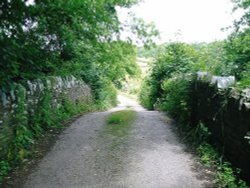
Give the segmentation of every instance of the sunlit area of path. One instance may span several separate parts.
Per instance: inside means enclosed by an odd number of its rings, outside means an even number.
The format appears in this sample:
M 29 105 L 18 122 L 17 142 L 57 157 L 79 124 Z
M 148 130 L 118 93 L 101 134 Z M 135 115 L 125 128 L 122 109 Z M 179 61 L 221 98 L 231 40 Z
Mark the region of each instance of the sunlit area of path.
M 145 111 L 145 110 L 142 106 L 138 104 L 138 102 L 134 100 L 129 98 L 122 95 L 118 95 L 118 99 L 119 103 L 118 103 L 117 107 L 114 108 L 110 110 L 111 112 L 114 111 L 123 110 L 128 108 L 132 108 L 133 110 L 140 111 Z

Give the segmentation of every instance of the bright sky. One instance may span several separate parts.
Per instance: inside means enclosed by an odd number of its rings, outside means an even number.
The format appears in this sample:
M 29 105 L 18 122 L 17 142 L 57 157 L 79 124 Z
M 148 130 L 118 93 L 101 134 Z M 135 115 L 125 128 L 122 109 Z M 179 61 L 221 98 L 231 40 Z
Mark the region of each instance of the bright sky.
M 224 39 L 229 34 L 226 32 L 222 32 L 221 29 L 232 25 L 234 19 L 239 17 L 240 13 L 236 13 L 232 14 L 233 4 L 228 0 L 144 0 L 143 2 L 135 6 L 128 10 L 123 9 L 119 11 L 119 16 L 122 22 L 126 19 L 126 16 L 129 11 L 134 12 L 137 17 L 141 17 L 147 22 L 154 22 L 156 26 L 161 33 L 161 42 L 159 43 L 178 40 L 185 42 L 210 42 L 216 40 Z M 181 33 L 177 36 L 176 33 Z

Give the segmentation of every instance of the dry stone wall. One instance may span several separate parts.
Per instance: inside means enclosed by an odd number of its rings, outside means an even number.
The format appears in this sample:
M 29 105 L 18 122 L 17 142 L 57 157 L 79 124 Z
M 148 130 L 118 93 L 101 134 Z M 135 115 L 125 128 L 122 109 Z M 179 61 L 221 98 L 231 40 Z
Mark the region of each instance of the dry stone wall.
M 198 72 L 196 80 L 193 85 L 193 91 L 191 95 L 192 101 L 192 121 L 196 124 L 200 121 L 206 124 L 208 127 L 212 137 L 212 142 L 218 146 L 224 153 L 226 158 L 235 166 L 242 169 L 242 175 L 250 183 L 250 146 L 248 138 L 247 140 L 247 135 L 250 131 L 250 89 L 246 89 L 242 91 L 238 91 L 230 87 L 235 81 L 234 77 L 216 77 L 204 72 Z
M 49 77 L 43 80 L 28 81 L 22 85 L 20 84 L 16 84 L 11 91 L 6 91 L 0 90 L 0 131 L 4 124 L 12 126 L 12 119 L 15 115 L 15 110 L 18 106 L 18 100 L 20 99 L 20 95 L 22 95 L 27 111 L 22 113 L 32 115 L 32 113 L 35 113 L 36 109 L 39 108 L 39 101 L 42 100 L 45 91 L 50 91 L 52 94 L 52 100 L 51 104 L 54 108 L 58 108 L 61 106 L 63 99 L 67 98 L 70 102 L 75 103 L 90 103 L 92 99 L 91 96 L 91 91 L 90 87 L 83 82 L 83 81 L 72 76 L 62 78 L 60 77 Z

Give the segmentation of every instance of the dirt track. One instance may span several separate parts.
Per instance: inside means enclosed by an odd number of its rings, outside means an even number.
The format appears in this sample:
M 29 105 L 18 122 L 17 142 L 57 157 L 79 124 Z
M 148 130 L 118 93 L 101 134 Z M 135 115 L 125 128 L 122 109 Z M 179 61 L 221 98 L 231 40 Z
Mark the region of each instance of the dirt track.
M 154 111 L 146 111 L 134 101 L 120 96 L 121 105 L 107 112 L 101 112 L 88 114 L 83 116 L 74 122 L 70 127 L 65 130 L 51 150 L 34 170 L 26 180 L 23 187 L 28 188 L 126 188 L 189 188 L 212 187 L 204 178 L 203 170 L 197 171 L 197 163 L 192 155 L 185 151 L 185 147 L 178 140 L 171 127 L 172 125 L 166 122 L 166 117 L 161 113 Z M 132 107 L 137 111 L 137 119 L 128 132 L 129 134 L 122 137 L 118 137 L 106 134 L 105 130 L 105 117 L 113 111 L 124 109 L 129 106 Z

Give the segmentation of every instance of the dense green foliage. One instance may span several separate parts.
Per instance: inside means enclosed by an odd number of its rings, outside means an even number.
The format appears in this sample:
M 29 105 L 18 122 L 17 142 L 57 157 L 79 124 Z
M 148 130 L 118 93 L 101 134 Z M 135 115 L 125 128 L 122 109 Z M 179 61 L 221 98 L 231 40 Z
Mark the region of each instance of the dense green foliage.
M 164 101 L 165 94 L 171 92 L 166 92 L 166 83 L 175 83 L 175 79 L 182 76 L 189 80 L 189 76 L 198 71 L 207 71 L 214 75 L 226 76 L 233 75 L 236 77 L 237 81 L 236 87 L 243 89 L 250 86 L 250 61 L 246 58 L 250 54 L 244 51 L 245 55 L 239 54 L 243 47 L 250 50 L 249 45 L 243 45 L 246 43 L 238 43 L 240 47 L 231 52 L 235 48 L 231 43 L 233 39 L 235 45 L 240 38 L 241 37 L 232 39 L 230 35 L 230 37 L 227 41 L 215 42 L 208 44 L 204 43 L 196 44 L 188 44 L 176 42 L 165 45 L 164 49 L 161 48 L 160 52 L 152 65 L 150 74 L 142 85 L 142 91 L 140 94 L 141 102 L 147 107 L 152 109 L 152 107 Z
M 36 111 L 31 113 L 24 102 L 26 98 L 23 93 L 21 85 L 18 91 L 18 108 L 16 108 L 14 122 L 4 122 L 4 126 L 0 134 L 0 180 L 17 164 L 18 164 L 31 155 L 31 147 L 36 139 L 40 138 L 51 129 L 61 127 L 61 121 L 70 118 L 76 114 L 90 110 L 98 104 L 98 109 L 104 109 L 116 104 L 116 87 L 120 87 L 123 80 L 128 76 L 132 77 L 138 75 L 140 71 L 136 61 L 137 50 L 134 45 L 129 39 L 125 40 L 120 40 L 120 33 L 126 26 L 121 24 L 118 18 L 117 12 L 117 8 L 128 8 L 137 3 L 139 0 L 69 0 L 2 0 L 0 6 L 0 95 L 3 92 L 8 94 L 11 90 L 15 90 L 17 84 L 26 85 L 28 79 L 31 81 L 37 79 L 45 80 L 47 76 L 59 76 L 63 77 L 71 75 L 84 80 L 91 88 L 95 104 L 88 106 L 71 104 L 66 97 L 62 106 L 58 109 L 52 109 L 51 103 L 52 97 L 51 91 L 47 91 L 43 93 L 43 97 L 39 102 L 39 107 Z M 152 24 L 145 24 L 142 20 L 133 17 L 133 22 L 129 26 L 132 33 L 138 36 L 143 43 L 151 44 L 153 36 L 159 34 Z M 16 126 L 11 127 L 12 124 Z
M 81 78 L 91 86 L 96 98 L 100 99 L 101 92 L 110 89 L 111 84 L 119 85 L 126 75 L 135 75 L 139 72 L 136 62 L 136 49 L 130 41 L 121 41 L 119 35 L 124 27 L 119 21 L 116 9 L 118 7 L 129 7 L 137 3 L 137 0 L 99 0 L 95 1 L 87 0 L 77 0 L 73 1 L 59 0 L 54 1 L 46 0 L 35 0 L 34 2 L 25 0 L 18 0 L 12 1 L 4 0 L 0 5 L 1 12 L 0 17 L 1 21 L 0 26 L 0 84 L 2 90 L 7 90 L 12 87 L 14 82 L 21 82 L 30 79 L 30 80 L 50 75 L 57 76 L 73 75 Z M 152 42 L 151 37 L 157 34 L 157 32 L 153 25 L 147 25 L 141 20 L 134 18 L 134 22 L 130 26 L 132 31 L 139 36 L 145 42 Z
M 231 68 L 226 67 L 220 60 L 224 57 L 220 54 L 216 53 L 211 49 L 217 50 L 226 44 L 217 42 L 208 45 L 204 44 L 189 45 L 181 43 L 173 43 L 166 46 L 164 53 L 160 54 L 153 65 L 150 76 L 144 81 L 140 95 L 140 102 L 146 107 L 150 109 L 156 108 L 167 112 L 180 122 L 182 126 L 179 126 L 184 140 L 191 142 L 199 154 L 203 163 L 209 167 L 213 166 L 216 170 L 215 179 L 218 187 L 247 187 L 245 183 L 237 178 L 236 172 L 230 164 L 220 157 L 224 154 L 221 154 L 208 143 L 210 141 L 209 136 L 211 134 L 205 124 L 192 118 L 193 104 L 194 92 L 193 94 L 194 79 L 193 74 L 199 70 L 206 71 L 210 70 L 214 73 L 228 75 L 230 72 L 226 72 Z M 221 49 L 224 55 L 225 50 Z
M 240 20 L 235 21 L 234 26 L 234 30 L 230 35 L 226 41 L 218 41 L 207 44 L 208 43 L 190 44 L 186 44 L 179 42 L 175 42 L 157 47 L 155 47 L 147 52 L 145 49 L 140 49 L 142 55 L 146 57 L 151 54 L 156 59 L 152 66 L 150 75 L 143 85 L 140 96 L 142 104 L 150 108 L 159 104 L 164 107 L 165 110 L 175 111 L 170 106 L 176 107 L 173 102 L 177 100 L 178 93 L 180 93 L 180 97 L 184 95 L 185 87 L 185 83 L 180 83 L 175 79 L 179 77 L 187 76 L 197 71 L 207 71 L 215 75 L 227 76 L 231 75 L 236 77 L 237 81 L 236 86 L 242 89 L 250 86 L 250 18 L 249 14 L 250 2 L 249 0 L 235 0 L 235 9 L 244 8 L 245 13 Z M 174 84 L 181 84 L 180 87 L 175 88 Z M 172 89 L 176 95 L 171 97 Z M 170 88 L 172 84 L 174 88 Z M 186 85 L 188 87 L 188 81 Z
M 221 188 L 227 187 L 238 188 L 246 188 L 248 187 L 244 181 L 238 179 L 237 175 L 241 172 L 238 168 L 235 173 L 233 166 L 230 163 L 221 161 L 221 158 L 218 153 L 214 148 L 214 147 L 207 143 L 208 142 L 204 142 L 198 146 L 197 151 L 201 159 L 201 161 L 204 165 L 208 167 L 212 167 L 216 168 L 215 180 L 218 187 Z
M 230 35 L 225 48 L 227 53 L 227 59 L 226 64 L 229 65 L 233 65 L 234 67 L 231 72 L 231 74 L 233 74 L 239 79 L 241 79 L 241 83 L 239 85 L 242 87 L 246 87 L 244 86 L 250 85 L 250 31 L 250 1 L 248 0 L 232 0 L 235 4 L 235 10 L 239 9 L 244 10 L 244 13 L 240 20 L 236 20 L 234 24 L 234 32 Z
M 192 117 L 193 105 L 192 106 L 194 94 L 193 92 L 194 82 L 194 76 L 197 71 L 206 71 L 215 75 L 226 76 L 232 75 L 236 77 L 237 84 L 234 86 L 238 89 L 250 88 L 250 16 L 249 12 L 250 4 L 250 0 L 236 0 L 236 8 L 244 8 L 246 11 L 241 20 L 234 23 L 234 30 L 227 40 L 209 43 L 187 44 L 179 42 L 175 42 L 159 46 L 148 52 L 140 49 L 142 54 L 147 58 L 150 54 L 155 59 L 152 64 L 151 71 L 148 77 L 142 85 L 140 96 L 140 100 L 143 105 L 150 109 L 156 108 L 166 111 L 181 123 L 180 129 L 184 132 L 184 138 L 189 139 L 195 144 L 203 162 L 210 165 L 212 163 L 217 167 L 216 180 L 219 187 L 246 187 L 245 183 L 236 179 L 235 172 L 229 163 L 221 161 L 220 155 L 212 146 L 208 144 L 210 134 L 206 125 L 199 121 L 197 121 Z M 158 52 L 153 51 L 157 48 Z

